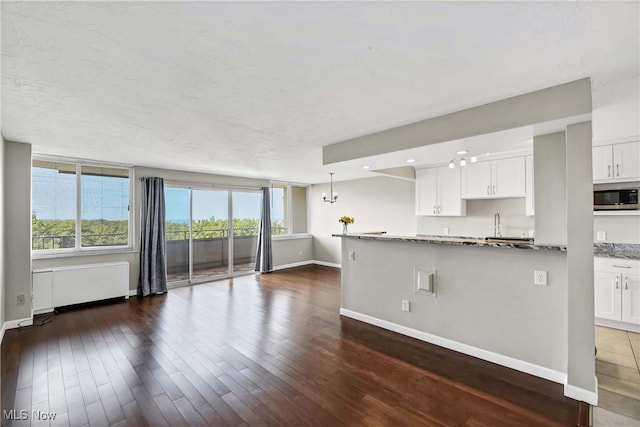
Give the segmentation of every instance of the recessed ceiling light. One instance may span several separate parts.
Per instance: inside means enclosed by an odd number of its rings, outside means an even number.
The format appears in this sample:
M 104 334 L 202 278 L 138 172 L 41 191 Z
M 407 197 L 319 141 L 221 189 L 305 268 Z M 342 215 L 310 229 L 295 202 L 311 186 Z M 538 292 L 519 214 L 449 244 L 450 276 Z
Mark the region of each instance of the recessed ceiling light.
M 409 159 L 405 162 L 410 163 L 414 163 L 415 161 L 415 159 Z
M 370 166 L 363 166 L 363 169 L 370 169 Z
M 468 153 L 468 151 L 466 150 L 461 150 L 456 153 L 459 155 L 463 155 Z

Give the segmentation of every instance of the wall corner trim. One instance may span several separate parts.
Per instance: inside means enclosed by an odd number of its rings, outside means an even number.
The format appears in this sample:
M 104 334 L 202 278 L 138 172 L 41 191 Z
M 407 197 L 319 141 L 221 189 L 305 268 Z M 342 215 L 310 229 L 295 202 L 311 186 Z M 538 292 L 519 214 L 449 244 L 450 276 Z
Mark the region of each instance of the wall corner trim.
M 340 315 L 354 319 L 423 341 L 475 357 L 513 369 L 557 383 L 565 384 L 567 376 L 565 373 L 500 354 L 431 334 L 384 320 L 343 308 L 340 308 Z M 565 385 L 565 395 L 567 390 Z
M 593 406 L 597 406 L 598 402 L 598 381 L 596 376 L 595 378 L 595 392 L 570 385 L 565 383 L 564 390 L 564 394 L 565 396 L 579 401 L 583 401 Z

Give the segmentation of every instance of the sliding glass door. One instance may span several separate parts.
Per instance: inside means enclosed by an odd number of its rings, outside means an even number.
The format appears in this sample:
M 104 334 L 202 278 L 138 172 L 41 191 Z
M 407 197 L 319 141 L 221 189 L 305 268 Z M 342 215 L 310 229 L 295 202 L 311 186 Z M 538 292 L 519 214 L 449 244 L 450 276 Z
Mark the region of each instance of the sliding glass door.
M 166 213 L 166 239 L 168 279 L 175 286 L 254 272 L 256 249 L 260 217 L 261 195 L 260 191 L 177 187 L 165 186 Z
M 233 218 L 233 273 L 254 271 L 255 265 L 259 227 L 261 211 L 261 193 L 232 191 L 232 201 L 234 213 Z

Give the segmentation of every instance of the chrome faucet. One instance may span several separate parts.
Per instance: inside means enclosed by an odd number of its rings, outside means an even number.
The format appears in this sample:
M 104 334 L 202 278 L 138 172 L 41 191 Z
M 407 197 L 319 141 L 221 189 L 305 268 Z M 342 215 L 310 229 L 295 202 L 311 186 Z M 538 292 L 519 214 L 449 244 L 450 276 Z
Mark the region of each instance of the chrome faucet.
M 497 212 L 494 216 L 494 237 L 502 237 L 502 235 L 500 231 L 500 222 L 501 222 L 500 218 L 500 214 Z

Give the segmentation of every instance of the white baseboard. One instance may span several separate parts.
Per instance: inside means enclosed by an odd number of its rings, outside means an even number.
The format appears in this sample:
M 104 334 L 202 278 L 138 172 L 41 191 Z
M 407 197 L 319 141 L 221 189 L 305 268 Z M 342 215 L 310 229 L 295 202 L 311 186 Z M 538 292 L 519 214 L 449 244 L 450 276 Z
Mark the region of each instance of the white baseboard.
M 404 335 L 475 357 L 513 369 L 561 384 L 565 384 L 565 395 L 572 398 L 594 404 L 594 397 L 597 404 L 597 393 L 590 392 L 570 385 L 566 385 L 567 374 L 558 371 L 507 356 L 441 337 L 364 314 L 341 308 L 339 314 Z
M 286 264 L 275 266 L 273 267 L 272 271 L 276 271 L 286 269 L 298 267 L 312 264 L 315 262 L 311 260 L 307 260 L 307 261 L 296 262 L 294 263 Z
M 131 290 L 130 288 L 128 295 L 129 297 L 132 296 L 137 296 L 137 289 Z
M 308 265 L 318 265 L 330 267 L 335 268 L 341 268 L 341 264 L 332 263 L 316 260 L 308 260 L 299 262 L 274 266 L 272 271 L 284 270 L 285 269 L 303 266 Z
M 4 324 L 2 330 L 2 332 L 4 336 L 4 331 L 11 329 L 18 328 L 24 326 L 29 326 L 33 325 L 33 318 L 25 318 L 21 319 L 18 319 L 4 322 Z
M 640 325 L 624 322 L 599 318 L 595 318 L 595 325 L 623 330 L 640 333 Z
M 315 264 L 319 265 L 324 266 L 335 268 L 341 268 L 341 264 L 335 263 L 331 263 L 323 261 L 315 260 L 313 260 L 312 263 Z
M 596 376 L 595 381 L 595 392 L 587 390 L 567 384 L 565 384 L 564 389 L 564 394 L 565 396 L 576 400 L 583 401 L 590 404 L 590 405 L 597 406 L 598 402 L 598 381 Z
M 35 315 L 50 313 L 54 311 L 54 308 L 44 308 L 46 309 L 42 309 L 34 310 L 33 313 Z

